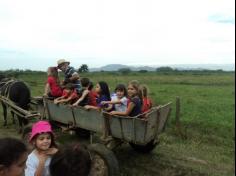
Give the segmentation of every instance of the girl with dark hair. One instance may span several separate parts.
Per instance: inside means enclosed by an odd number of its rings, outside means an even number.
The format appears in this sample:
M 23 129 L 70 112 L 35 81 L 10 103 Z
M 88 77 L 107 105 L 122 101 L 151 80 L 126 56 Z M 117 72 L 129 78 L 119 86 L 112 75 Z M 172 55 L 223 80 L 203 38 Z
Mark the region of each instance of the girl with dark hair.
M 98 94 L 94 91 L 93 86 L 94 88 L 93 83 L 94 82 L 90 81 L 88 89 L 89 91 L 89 105 L 96 106 L 97 106 L 97 104 L 96 100 L 98 96 Z
M 89 105 L 83 106 L 87 109 L 95 109 L 100 111 L 101 110 L 108 111 L 113 107 L 108 105 L 104 105 L 103 106 L 102 101 L 109 101 L 111 100 L 110 95 L 110 93 L 109 88 L 107 83 L 103 81 L 101 81 L 96 84 L 95 90 L 98 95 L 98 97 L 96 101 L 97 102 L 97 106 L 93 106 Z
M 4 138 L 0 139 L 0 176 L 22 176 L 24 172 L 26 162 L 28 153 L 27 152 L 27 148 L 25 144 L 19 140 L 14 138 Z
M 76 144 L 71 144 L 67 146 L 62 147 L 64 148 L 60 150 L 52 157 L 52 159 L 50 165 L 50 170 L 51 176 L 88 176 L 90 171 L 91 164 L 91 160 L 90 155 L 88 150 L 84 145 Z
M 123 84 L 118 84 L 115 89 L 115 94 L 116 95 L 112 96 L 111 101 L 102 101 L 102 103 L 103 105 L 110 104 L 114 106 L 114 109 L 115 111 L 124 112 L 126 111 L 127 107 L 128 100 L 126 96 L 127 96 L 127 90 L 125 85 Z

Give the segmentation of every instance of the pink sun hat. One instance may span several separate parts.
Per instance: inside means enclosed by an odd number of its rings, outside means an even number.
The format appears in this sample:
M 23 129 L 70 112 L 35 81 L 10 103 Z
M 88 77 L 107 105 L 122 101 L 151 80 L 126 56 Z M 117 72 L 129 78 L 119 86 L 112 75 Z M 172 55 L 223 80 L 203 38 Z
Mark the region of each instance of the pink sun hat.
M 32 128 L 32 132 L 30 138 L 29 142 L 30 140 L 30 143 L 32 139 L 38 134 L 42 133 L 46 133 L 48 132 L 53 134 L 53 133 L 50 123 L 46 121 L 40 121 L 36 122 L 35 124 L 33 124 Z

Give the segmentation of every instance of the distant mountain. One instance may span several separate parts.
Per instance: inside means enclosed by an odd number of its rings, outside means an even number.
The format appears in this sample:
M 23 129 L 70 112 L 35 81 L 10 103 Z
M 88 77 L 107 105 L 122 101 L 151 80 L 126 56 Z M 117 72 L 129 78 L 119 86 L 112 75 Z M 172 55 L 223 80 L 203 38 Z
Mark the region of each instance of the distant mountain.
M 177 65 L 170 65 L 170 67 L 180 70 L 218 70 L 231 71 L 235 71 L 235 64 L 181 64 Z
M 130 66 L 119 64 L 110 64 L 105 66 L 104 66 L 100 68 L 101 70 L 106 71 L 118 71 L 119 69 L 126 68 L 130 68 Z
M 124 68 L 128 68 L 132 70 L 133 71 L 147 70 L 148 71 L 154 71 L 157 69 L 154 67 L 146 66 L 142 66 L 138 67 L 125 65 L 119 64 L 108 64 L 110 65 L 106 65 L 98 68 L 92 68 L 88 69 L 92 72 L 97 71 L 117 71 Z
M 128 68 L 132 70 L 133 71 L 147 70 L 148 71 L 154 71 L 157 69 L 155 68 L 164 67 L 170 67 L 174 69 L 183 70 L 218 70 L 231 71 L 235 71 L 235 64 L 189 64 L 163 65 L 153 67 L 147 66 L 131 66 L 119 64 L 110 64 L 97 68 L 92 68 L 88 69 L 92 72 L 97 71 L 117 71 L 123 68 Z

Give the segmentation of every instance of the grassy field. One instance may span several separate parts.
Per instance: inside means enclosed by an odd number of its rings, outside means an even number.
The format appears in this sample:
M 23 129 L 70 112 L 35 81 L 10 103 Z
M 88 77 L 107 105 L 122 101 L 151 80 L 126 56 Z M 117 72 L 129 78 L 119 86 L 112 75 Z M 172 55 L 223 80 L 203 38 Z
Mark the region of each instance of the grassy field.
M 201 175 L 218 176 L 233 176 L 235 172 L 234 162 L 235 144 L 235 78 L 235 73 L 179 73 L 174 74 L 148 73 L 133 73 L 124 75 L 116 73 L 103 73 L 91 73 L 81 74 L 81 77 L 88 77 L 95 83 L 102 80 L 107 81 L 112 91 L 117 83 L 128 83 L 128 81 L 135 79 L 148 86 L 150 90 L 150 96 L 153 100 L 154 104 L 164 104 L 172 101 L 172 113 L 165 132 L 160 137 L 160 144 L 149 154 L 141 154 L 137 153 L 127 144 L 122 145 L 121 147 L 114 151 L 120 164 L 121 175 L 134 176 L 154 175 L 167 176 Z M 28 83 L 31 89 L 32 96 L 38 96 L 43 94 L 45 79 L 46 81 L 46 73 L 44 74 L 38 74 L 22 75 L 18 78 Z M 176 97 L 180 97 L 181 107 L 180 115 L 182 131 L 187 138 L 183 139 L 176 130 L 175 125 L 175 105 Z M 18 136 L 12 124 L 6 128 L 0 128 L 0 136 Z M 65 141 L 72 140 L 78 140 L 73 136 L 67 136 Z

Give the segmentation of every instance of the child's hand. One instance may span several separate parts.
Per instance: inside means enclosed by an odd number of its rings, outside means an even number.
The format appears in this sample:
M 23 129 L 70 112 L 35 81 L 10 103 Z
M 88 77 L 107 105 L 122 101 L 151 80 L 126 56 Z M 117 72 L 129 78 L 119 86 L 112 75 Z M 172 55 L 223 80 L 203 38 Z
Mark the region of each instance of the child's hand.
M 103 105 L 107 104 L 107 101 L 102 101 L 101 104 Z
M 116 115 L 116 111 L 111 111 L 110 114 L 112 115 Z
M 89 111 L 90 107 L 89 105 L 85 105 L 84 107 L 87 111 L 88 109 Z
M 40 163 L 42 164 L 45 163 L 46 159 L 47 161 L 48 156 L 45 152 L 42 152 L 38 153 L 39 164 Z
M 71 105 L 74 107 L 77 106 L 77 103 L 75 103 Z
M 53 155 L 59 150 L 56 148 L 50 148 L 44 153 L 47 155 Z

